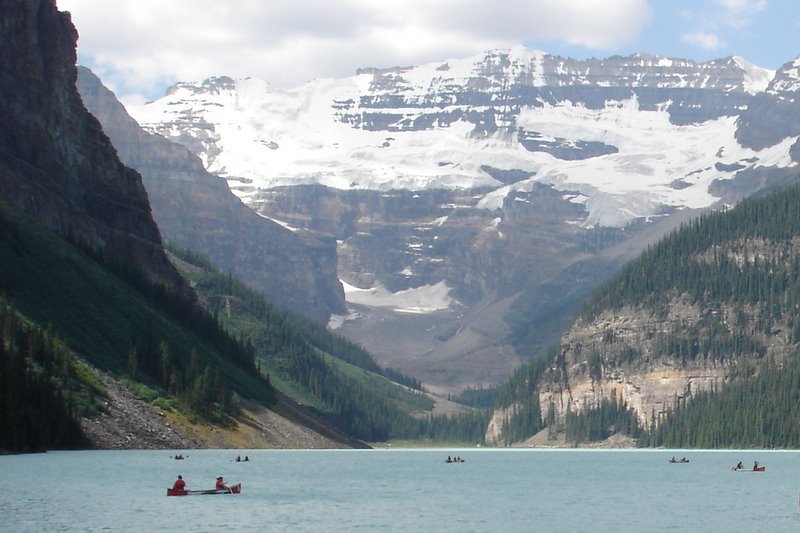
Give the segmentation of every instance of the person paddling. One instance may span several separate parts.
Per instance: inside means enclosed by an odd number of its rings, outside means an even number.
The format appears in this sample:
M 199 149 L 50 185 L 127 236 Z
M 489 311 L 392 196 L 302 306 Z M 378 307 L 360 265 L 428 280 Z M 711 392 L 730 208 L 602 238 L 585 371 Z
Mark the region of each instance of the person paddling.
M 216 489 L 221 490 L 226 490 L 230 491 L 230 489 L 225 483 L 222 476 L 219 476 L 216 480 L 216 486 L 215 484 Z
M 176 481 L 174 482 L 173 489 L 176 490 L 181 490 L 181 491 L 185 490 L 185 486 L 186 486 L 185 482 L 182 477 L 183 476 L 179 474 Z

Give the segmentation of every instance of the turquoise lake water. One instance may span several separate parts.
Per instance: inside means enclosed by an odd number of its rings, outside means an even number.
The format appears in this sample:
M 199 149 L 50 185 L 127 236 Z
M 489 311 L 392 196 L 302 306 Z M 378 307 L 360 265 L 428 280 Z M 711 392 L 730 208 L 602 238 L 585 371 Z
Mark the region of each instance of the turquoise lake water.
M 373 450 L 298 451 L 244 450 L 109 451 L 63 452 L 0 457 L 0 470 L 6 489 L 0 493 L 0 513 L 6 531 L 170 531 L 375 532 L 498 532 L 623 531 L 800 532 L 800 452 L 733 451 L 551 450 L 466 449 L 428 450 L 377 449 Z M 191 489 L 210 488 L 218 475 L 244 486 L 240 495 L 166 497 L 166 489 L 180 472 Z M 731 472 L 731 467 L 739 461 L 750 467 L 755 460 L 767 467 L 764 473 Z M 465 463 L 445 464 L 447 454 L 464 457 Z M 671 456 L 690 458 L 690 464 L 668 464 Z M 249 455 L 250 462 L 235 463 L 235 455 Z M 170 458 L 179 451 L 188 457 L 182 462 Z

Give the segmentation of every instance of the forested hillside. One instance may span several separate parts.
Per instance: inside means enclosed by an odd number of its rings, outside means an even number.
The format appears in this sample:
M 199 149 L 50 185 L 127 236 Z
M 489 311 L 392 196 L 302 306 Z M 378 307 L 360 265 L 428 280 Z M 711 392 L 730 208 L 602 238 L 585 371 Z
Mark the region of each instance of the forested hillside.
M 797 395 L 798 344 L 800 340 L 800 190 L 797 186 L 742 201 L 735 208 L 699 216 L 651 247 L 598 290 L 585 303 L 573 326 L 548 355 L 521 368 L 502 392 L 499 411 L 505 418 L 504 439 L 509 442 L 523 440 L 545 427 L 563 432 L 572 443 L 605 438 L 617 431 L 640 437 L 640 445 L 719 447 L 790 447 L 796 445 L 800 424 L 791 399 Z
M 215 317 L 254 350 L 258 367 L 274 386 L 297 401 L 317 409 L 355 437 L 370 442 L 400 439 L 421 439 L 440 442 L 481 442 L 488 411 L 464 408 L 463 413 L 452 415 L 433 415 L 433 400 L 422 391 L 419 382 L 395 370 L 380 368 L 364 349 L 330 332 L 312 320 L 270 305 L 263 296 L 229 274 L 222 273 L 206 258 L 194 252 L 171 247 L 171 251 L 179 258 L 179 269 L 193 284 L 204 304 Z
M 4 377 L 0 394 L 0 427 L 4 428 L 0 435 L 0 450 L 35 451 L 51 448 L 79 448 L 88 446 L 89 442 L 82 433 L 78 417 L 82 414 L 97 408 L 89 391 L 100 392 L 98 384 L 90 378 L 85 368 L 58 339 L 50 333 L 27 322 L 5 303 L 0 310 L 0 376 Z
M 112 417 L 99 416 L 114 395 L 97 383 L 111 384 L 116 394 L 122 384 L 158 409 L 158 415 L 128 393 L 115 395 L 153 415 L 164 431 L 147 445 L 158 446 L 172 429 L 166 421 L 169 417 L 200 427 L 235 427 L 242 399 L 259 406 L 271 406 L 274 390 L 256 368 L 254 350 L 233 336 L 196 301 L 194 293 L 168 259 L 139 173 L 123 165 L 97 120 L 88 113 L 76 88 L 76 32 L 68 13 L 59 12 L 53 0 L 14 0 L 3 4 L 0 46 L 0 110 L 4 120 L 0 126 L 0 306 L 3 310 L 0 380 L 4 385 L 0 415 L 0 446 L 8 452 L 87 445 L 73 423 L 79 417 L 84 425 L 93 411 L 98 425 Z M 131 433 L 139 430 L 132 418 L 120 426 Z M 120 446 L 132 441 L 123 431 Z M 132 410 L 118 410 L 120 420 Z
M 44 226 L 0 202 L 0 297 L 9 317 L 3 332 L 4 370 L 26 373 L 36 378 L 57 397 L 70 400 L 79 384 L 68 378 L 75 363 L 69 353 L 76 353 L 92 364 L 119 377 L 142 383 L 157 390 L 159 396 L 176 398 L 178 407 L 202 419 L 225 424 L 238 414 L 236 398 L 240 396 L 267 405 L 272 401 L 272 388 L 257 372 L 253 351 L 233 338 L 206 310 L 182 294 L 169 293 L 131 271 L 110 269 L 105 263 L 66 241 Z M 44 437 L 40 442 L 27 442 L 22 449 L 75 444 L 53 442 Z M 15 408 L 26 396 L 15 397 L 4 404 L 11 417 L 22 416 Z M 72 401 L 64 401 L 64 410 L 75 411 Z M 41 335 L 41 350 L 30 344 Z M 11 380 L 14 373 L 3 373 L 4 380 Z M 23 336 L 17 323 L 26 323 Z M 83 402 L 83 409 L 91 408 L 91 402 Z M 4 388 L 18 392 L 17 386 Z M 42 355 L 42 350 L 56 355 Z M 90 396 L 100 391 L 84 392 Z
M 646 305 L 658 313 L 671 294 L 677 292 L 689 295 L 693 304 L 710 305 L 735 304 L 740 310 L 751 305 L 756 311 L 757 329 L 766 330 L 777 322 L 788 320 L 796 342 L 798 319 L 795 306 L 800 302 L 800 263 L 797 259 L 800 252 L 800 189 L 793 187 L 773 193 L 764 198 L 752 198 L 743 201 L 731 210 L 702 215 L 646 250 L 639 259 L 628 264 L 615 278 L 593 294 L 584 305 L 581 314 L 584 319 L 591 319 L 605 309 L 618 309 L 624 305 Z M 706 354 L 713 348 L 685 353 L 689 357 Z
M 76 420 L 101 409 L 103 390 L 74 353 L 137 388 L 143 384 L 160 411 L 176 410 L 215 424 L 236 425 L 240 398 L 268 406 L 272 403 L 272 379 L 288 396 L 317 410 L 329 423 L 358 438 L 371 441 L 398 439 L 427 439 L 440 442 L 481 442 L 488 412 L 467 410 L 461 415 L 432 415 L 432 400 L 420 391 L 419 383 L 395 371 L 380 369 L 364 350 L 329 332 L 311 320 L 274 307 L 239 281 L 215 269 L 196 254 L 184 252 L 183 257 L 205 266 L 192 266 L 195 287 L 209 310 L 173 294 L 167 294 L 130 272 L 109 270 L 104 264 L 14 209 L 0 206 L 0 298 L 2 302 L 2 377 L 5 384 L 0 416 L 4 422 L 0 449 L 18 451 L 89 446 Z

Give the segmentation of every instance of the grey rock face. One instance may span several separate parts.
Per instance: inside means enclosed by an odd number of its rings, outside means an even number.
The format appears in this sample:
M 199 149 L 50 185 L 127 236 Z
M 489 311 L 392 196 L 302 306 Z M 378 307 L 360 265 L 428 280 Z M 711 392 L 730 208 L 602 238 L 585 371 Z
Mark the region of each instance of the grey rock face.
M 160 232 L 152 218 L 147 196 L 139 174 L 122 163 L 97 121 L 84 107 L 75 87 L 77 33 L 67 14 L 58 12 L 54 2 L 46 0 L 11 0 L 3 3 L 0 32 L 0 113 L 3 117 L 0 127 L 0 197 L 111 263 L 135 269 L 151 280 L 175 291 L 188 292 L 188 288 L 167 259 L 163 249 Z
M 87 68 L 79 68 L 78 87 L 85 104 L 100 121 L 124 162 L 141 173 L 153 210 L 153 215 L 166 239 L 206 255 L 219 267 L 229 271 L 266 295 L 271 302 L 325 323 L 332 313 L 342 313 L 344 309 L 344 293 L 336 275 L 336 244 L 334 238 L 304 230 L 293 232 L 247 208 L 232 193 L 223 180 L 206 172 L 200 160 L 181 145 L 142 130 L 108 89 Z

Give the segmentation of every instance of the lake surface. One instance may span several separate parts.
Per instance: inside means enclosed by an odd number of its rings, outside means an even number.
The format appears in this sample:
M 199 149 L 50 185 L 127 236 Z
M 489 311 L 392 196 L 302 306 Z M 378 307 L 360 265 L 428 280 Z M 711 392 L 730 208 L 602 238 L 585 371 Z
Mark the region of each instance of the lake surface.
M 450 449 L 424 450 L 377 449 L 371 450 L 291 451 L 257 450 L 179 450 L 188 458 L 177 462 L 170 451 L 106 451 L 62 452 L 0 457 L 0 470 L 6 489 L 0 493 L 0 514 L 6 531 L 170 531 L 191 532 L 228 530 L 314 532 L 362 531 L 431 532 L 685 531 L 730 532 L 800 532 L 800 452 L 718 451 Z M 166 497 L 166 490 L 180 472 L 191 489 L 211 488 L 217 475 L 244 485 L 240 495 Z M 730 467 L 740 461 L 750 468 L 754 460 L 766 466 L 766 473 L 732 472 Z M 445 464 L 447 454 L 464 457 L 465 463 Z M 690 464 L 668 464 L 671 456 L 690 458 Z M 236 455 L 249 456 L 250 462 L 235 463 Z

